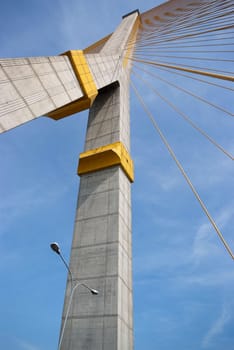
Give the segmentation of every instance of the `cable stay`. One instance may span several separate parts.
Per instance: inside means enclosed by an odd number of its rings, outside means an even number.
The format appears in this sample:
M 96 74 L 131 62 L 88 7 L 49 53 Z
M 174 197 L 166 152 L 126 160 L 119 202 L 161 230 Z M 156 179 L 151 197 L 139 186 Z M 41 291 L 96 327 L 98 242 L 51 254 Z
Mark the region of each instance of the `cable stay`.
M 145 38 L 150 37 L 153 33 L 157 32 L 157 34 L 165 33 L 167 30 L 171 30 L 175 31 L 184 28 L 190 28 L 194 26 L 197 27 L 201 24 L 209 22 L 212 22 L 212 20 L 219 19 L 224 17 L 228 17 L 228 18 L 232 17 L 233 11 L 229 11 L 234 7 L 232 5 L 220 7 L 221 6 L 212 6 L 212 3 L 207 6 L 198 7 L 192 10 L 186 10 L 185 13 L 171 17 L 170 19 L 163 18 L 163 22 L 161 19 L 160 23 L 156 24 L 156 22 L 152 23 L 150 28 L 146 28 L 143 24 L 142 29 L 142 34 Z
M 214 58 L 200 57 L 182 56 L 167 55 L 149 54 L 145 54 L 145 57 L 148 58 L 154 57 L 165 58 L 172 58 L 183 59 L 192 60 L 207 61 L 224 62 L 234 62 L 234 60 L 226 59 Z M 140 55 L 134 54 L 134 58 L 139 58 L 142 56 Z
M 135 52 L 145 52 L 145 50 L 153 50 L 157 51 L 161 50 L 162 51 L 164 50 L 175 49 L 173 50 L 177 49 L 176 51 L 177 53 L 178 49 L 199 48 L 203 47 L 207 48 L 207 47 L 234 46 L 234 42 L 228 43 L 222 43 L 222 45 L 218 44 L 203 44 L 195 45 L 196 42 L 201 42 L 204 40 L 197 41 L 193 40 L 193 41 L 187 43 L 193 43 L 193 45 L 166 45 L 164 46 L 163 44 L 159 45 L 155 45 L 155 47 L 149 46 L 145 46 L 144 48 L 140 48 L 136 47 Z M 209 42 L 212 40 L 205 40 L 205 42 Z M 225 40 L 223 39 L 214 39 L 217 40 Z M 193 51 L 189 50 L 187 51 L 191 52 Z M 231 38 L 227 38 L 225 39 L 229 39 Z
M 155 61 L 144 59 L 138 58 L 133 55 L 131 58 L 134 61 L 139 62 L 153 66 L 162 65 L 169 65 L 168 69 L 169 68 L 175 67 L 174 69 L 186 70 L 190 73 L 196 73 L 201 72 L 198 74 L 209 76 L 214 78 L 226 80 L 233 81 L 234 77 L 233 72 L 232 72 L 225 70 L 213 68 L 212 69 L 210 64 L 208 69 L 207 67 L 188 64 L 183 64 L 180 62 L 173 62 L 165 60 L 159 60 Z M 226 74 L 221 74 L 221 73 L 225 73 Z M 200 73 L 203 72 L 203 74 Z
M 150 11 L 142 15 L 142 21 L 137 36 L 128 42 L 124 50 L 126 58 L 131 60 L 133 76 L 144 83 L 154 94 L 195 130 L 232 161 L 234 156 L 201 128 L 182 110 L 152 84 L 152 78 L 159 82 L 190 96 L 229 116 L 234 116 L 230 110 L 231 102 L 226 109 L 218 103 L 197 94 L 186 88 L 184 84 L 178 85 L 172 79 L 178 77 L 186 82 L 202 83 L 212 88 L 213 97 L 219 88 L 225 93 L 224 98 L 229 97 L 234 88 L 231 84 L 234 80 L 233 63 L 234 41 L 233 43 L 234 27 L 233 21 L 234 17 L 233 0 L 217 0 L 213 1 L 184 3 L 166 12 L 160 11 Z M 230 256 L 234 259 L 234 255 L 208 210 L 167 140 L 134 84 L 131 80 L 131 85 L 143 108 L 186 181 Z M 166 73 L 169 77 L 168 79 L 152 72 L 152 68 L 160 73 Z M 132 53 L 130 58 L 127 52 L 131 47 Z M 142 71 L 146 77 L 144 79 Z
M 232 259 L 234 259 L 234 255 L 231 249 L 226 241 L 217 225 L 209 212 L 207 208 L 196 189 L 192 183 L 189 177 L 185 171 L 182 165 L 177 158 L 172 148 L 168 142 L 166 138 L 159 127 L 155 119 L 152 114 L 147 107 L 143 99 L 136 88 L 132 81 L 131 80 L 131 85 L 136 96 L 151 122 L 154 128 L 157 132 L 163 143 L 167 149 L 169 153 L 175 162 L 178 168 L 189 186 L 201 207 L 217 234 L 225 248 L 227 252 L 228 252 Z
M 151 90 L 167 104 L 179 115 L 197 131 L 203 136 L 224 154 L 232 160 L 234 160 L 234 157 L 226 150 L 220 145 L 203 130 L 199 127 L 184 113 L 168 99 L 164 96 L 161 95 L 155 87 L 154 87 L 147 81 L 134 71 L 133 70 L 133 74 L 139 79 L 143 81 Z M 140 69 L 140 70 L 145 72 L 156 77 L 158 76 L 151 74 L 145 70 L 144 69 Z M 158 79 L 162 80 L 165 81 L 159 77 L 158 77 Z
M 144 70 L 146 72 L 152 76 L 175 88 L 205 103 L 216 109 L 221 111 L 231 116 L 234 116 L 234 114 L 228 111 L 222 107 L 219 106 L 211 102 L 206 99 L 202 98 L 202 97 L 195 94 L 190 91 L 183 88 L 173 83 L 172 83 L 166 79 L 154 74 Z
M 173 50 L 170 50 L 170 48 L 165 48 L 163 49 L 151 47 L 149 47 L 142 50 L 137 50 L 135 51 L 135 55 L 139 55 L 141 53 L 147 53 L 147 55 L 152 54 L 152 52 L 155 54 L 163 52 L 168 53 L 212 53 L 210 54 L 217 53 L 233 53 L 234 51 L 234 50 L 188 50 L 180 50 L 180 48 L 178 47 L 174 47 Z M 194 48 L 193 49 L 198 47 L 198 48 L 203 46 L 207 47 L 209 45 L 203 45 L 199 46 L 188 46 L 192 48 Z M 220 44 L 215 46 L 219 46 L 220 48 Z M 187 47 L 182 47 L 185 48 L 189 48 Z
M 209 24 L 200 26 L 194 25 L 191 24 L 179 30 L 173 27 L 171 30 L 164 32 L 155 31 L 152 35 L 147 38 L 143 38 L 145 42 L 152 42 L 152 39 L 159 38 L 160 36 L 160 40 L 164 39 L 170 39 L 172 36 L 172 34 L 177 34 L 178 37 L 182 37 L 185 34 L 194 36 L 202 34 L 207 32 L 210 33 L 214 31 L 221 30 L 225 30 L 233 28 L 233 18 L 232 20 L 224 21 L 217 21 L 212 23 L 208 22 Z
M 165 71 L 170 73 L 171 74 L 184 77 L 192 80 L 201 82 L 205 84 L 227 90 L 232 91 L 234 91 L 234 88 L 233 88 L 219 84 L 206 80 L 192 76 L 193 75 L 190 75 L 175 71 L 175 70 L 173 71 L 169 69 L 161 67 L 156 67 L 155 65 L 154 69 L 158 69 L 160 71 Z M 139 69 L 140 69 L 138 65 L 137 67 L 134 63 L 134 67 L 136 67 Z
M 189 33 L 182 35 L 171 36 L 165 37 L 161 36 L 158 34 L 154 37 L 158 38 L 156 39 L 160 38 L 160 40 L 157 40 L 153 42 L 154 44 L 159 43 L 171 42 L 179 40 L 184 40 L 184 39 L 196 37 L 196 38 L 202 35 L 209 36 L 213 36 L 215 32 L 215 34 L 223 35 L 222 31 L 229 30 L 234 28 L 234 25 L 232 24 L 229 25 L 220 27 L 216 27 L 212 29 L 208 29 L 203 31 L 197 32 Z M 152 41 L 148 44 L 152 45 Z M 176 31 L 171 33 L 176 33 Z M 232 31 L 231 33 L 227 33 L 229 34 L 233 33 Z
M 213 34 L 212 37 L 208 36 L 208 38 L 199 39 L 185 40 L 183 39 L 182 43 L 181 43 L 173 42 L 168 45 L 168 43 L 163 41 L 158 42 L 152 42 L 152 45 L 147 44 L 149 43 L 140 42 L 140 40 L 129 43 L 126 46 L 126 51 L 130 48 L 134 48 L 135 51 L 140 51 L 146 48 L 154 48 L 152 47 L 159 48 L 181 48 L 186 47 L 184 48 L 191 47 L 195 47 L 196 45 L 194 44 L 198 43 L 206 42 L 206 43 L 222 41 L 222 43 L 223 44 L 214 44 L 212 45 L 217 46 L 234 45 L 234 43 L 233 42 L 229 43 L 223 43 L 225 41 L 229 40 L 233 40 L 233 37 L 234 31 L 232 32 L 226 33 L 226 36 L 222 35 L 222 38 L 217 37 L 213 38 Z M 207 45 L 203 45 L 204 46 L 213 46 L 210 44 L 205 44 Z M 193 45 L 189 46 L 183 44 L 193 44 Z M 200 47 L 201 45 L 199 45 L 196 47 Z M 183 46 L 179 46 L 182 44 L 184 45 Z
M 193 27 L 197 27 L 202 24 L 213 21 L 220 18 L 226 20 L 225 16 L 226 17 L 230 18 L 233 11 L 230 11 L 231 6 L 220 8 L 215 10 L 214 6 L 211 10 L 210 4 L 208 8 L 203 8 L 196 10 L 187 11 L 182 15 L 177 15 L 169 20 L 164 18 L 164 21 L 157 24 L 156 22 L 152 23 L 150 28 L 146 28 L 145 26 L 142 26 L 142 36 L 145 38 L 150 38 L 156 31 L 158 35 L 159 34 L 166 33 L 170 33 L 172 29 L 174 32 L 179 30 Z M 225 12 L 226 8 L 228 10 Z
M 175 65 L 168 63 L 164 63 L 160 62 L 150 61 L 139 59 L 132 57 L 127 57 L 133 61 L 147 64 L 149 65 L 163 67 L 191 73 L 205 76 L 218 79 L 230 81 L 234 82 L 234 76 L 225 75 L 217 73 L 205 71 L 198 69 L 192 69 L 188 67 L 190 66 L 181 66 Z M 229 74 L 228 73 L 232 74 L 232 73 L 224 71 L 226 72 L 225 73 Z
M 133 52 L 135 57 L 144 58 L 154 52 L 154 56 L 159 56 L 158 53 L 167 55 L 167 54 L 172 52 L 176 52 L 177 54 L 186 53 L 191 53 L 195 54 L 199 53 L 220 54 L 224 55 L 229 53 L 232 54 L 234 50 L 226 50 L 226 46 L 234 46 L 234 41 L 230 42 L 233 37 L 212 38 L 214 37 L 208 39 L 199 41 L 195 40 L 186 41 L 186 42 L 193 45 L 185 45 L 184 46 L 185 42 L 180 43 L 171 43 L 168 45 L 164 42 L 163 44 L 159 43 L 159 45 L 154 45 L 154 42 L 150 45 L 145 45 L 143 46 L 135 42 L 135 46 L 133 45 L 129 45 L 123 50 L 126 52 L 131 48 Z M 215 47 L 219 49 L 214 50 L 210 50 L 209 47 Z M 206 50 L 200 50 L 198 49 L 206 46 Z M 196 59 L 199 57 L 195 56 L 187 59 Z M 217 59 L 222 59 L 227 60 L 223 57 L 217 57 Z M 216 41 L 216 43 L 212 44 L 211 41 Z M 199 44 L 202 42 L 206 43 L 208 44 Z M 223 42 L 227 39 L 229 42 Z M 213 60 L 212 56 L 211 58 L 208 60 Z M 193 50 L 189 49 L 193 47 Z M 170 58 L 172 55 L 168 55 Z M 179 56 L 178 58 L 184 58 Z M 200 57 L 203 59 L 204 61 L 204 57 Z M 221 40 L 222 42 L 217 42 Z

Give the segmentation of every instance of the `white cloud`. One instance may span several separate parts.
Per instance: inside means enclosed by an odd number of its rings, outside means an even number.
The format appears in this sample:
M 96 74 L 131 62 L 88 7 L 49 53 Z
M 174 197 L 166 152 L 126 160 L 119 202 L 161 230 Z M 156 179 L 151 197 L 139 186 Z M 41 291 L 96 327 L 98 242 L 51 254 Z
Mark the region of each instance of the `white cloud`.
M 231 319 L 231 314 L 229 310 L 228 310 L 226 306 L 223 306 L 221 313 L 211 326 L 207 333 L 204 337 L 202 341 L 202 348 L 206 349 L 208 348 L 212 348 L 213 342 L 218 335 L 222 334 L 224 330 L 226 325 L 228 324 Z
M 200 263 L 204 259 L 210 256 L 214 257 L 215 255 L 219 254 L 221 248 L 217 244 L 217 237 L 215 237 L 216 233 L 210 222 L 206 222 L 201 225 L 198 229 L 194 239 L 193 246 L 193 251 L 192 255 L 195 263 Z M 223 208 L 217 217 L 216 222 L 220 230 L 224 230 L 227 226 L 230 221 L 234 218 L 234 209 L 232 203 L 227 207 Z M 220 244 L 221 246 L 221 241 Z
M 230 285 L 234 286 L 233 284 L 234 278 L 234 271 L 225 271 L 225 270 L 221 268 L 218 272 L 216 271 L 211 271 L 205 272 L 199 271 L 199 273 L 188 276 L 186 276 L 186 278 L 181 279 L 183 283 L 196 285 L 204 287 L 223 287 L 226 285 L 230 286 Z
M 186 269 L 191 266 L 190 250 L 186 248 L 189 246 L 189 239 L 184 238 L 179 233 L 178 235 L 168 234 L 169 235 L 159 233 L 147 238 L 147 243 L 141 243 L 140 248 L 136 253 L 134 259 L 134 269 L 137 276 L 147 274 L 147 276 L 151 275 L 152 280 L 160 273 L 166 273 L 167 277 L 174 278 L 175 275 L 181 268 Z M 174 231 L 177 224 L 175 221 L 173 229 Z M 184 285 L 187 281 L 182 281 Z
M 19 340 L 18 341 L 18 345 L 20 350 L 40 350 L 40 348 L 36 346 L 25 341 Z

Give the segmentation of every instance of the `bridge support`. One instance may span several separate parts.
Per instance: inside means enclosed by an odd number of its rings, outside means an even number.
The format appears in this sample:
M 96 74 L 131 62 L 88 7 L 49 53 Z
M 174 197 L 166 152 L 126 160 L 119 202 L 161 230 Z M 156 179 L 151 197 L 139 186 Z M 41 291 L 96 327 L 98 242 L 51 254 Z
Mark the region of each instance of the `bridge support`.
M 94 297 L 84 288 L 77 289 L 74 296 L 70 315 L 67 323 L 61 348 L 65 350 L 81 349 L 98 350 L 131 350 L 133 341 L 132 312 L 132 280 L 131 237 L 131 206 L 130 179 L 120 164 L 80 175 L 81 176 L 75 228 L 71 254 L 70 267 L 75 278 L 99 290 L 99 295 Z M 99 94 L 90 111 L 86 139 L 85 150 L 94 149 L 102 145 L 111 144 L 122 139 L 129 140 L 129 125 L 127 87 L 113 85 Z M 65 315 L 70 293 L 70 286 L 68 282 L 64 311 Z M 124 98 L 124 107 L 121 112 L 122 98 Z
M 68 318 L 61 347 L 62 350 L 133 350 L 132 282 L 131 215 L 131 191 L 130 187 L 133 180 L 132 162 L 129 153 L 130 146 L 129 115 L 129 74 L 130 68 L 123 64 L 123 57 L 121 57 L 119 66 L 118 81 L 100 90 L 90 110 L 85 143 L 85 149 L 81 156 L 78 171 L 81 177 L 74 233 L 70 261 L 70 268 L 75 279 L 85 283 L 99 291 L 99 296 L 92 296 L 87 289 L 81 287 L 76 289 L 72 302 L 71 311 Z M 126 32 L 131 33 L 131 28 L 137 19 L 137 13 L 133 13 L 129 18 L 124 18 L 120 26 L 100 53 L 110 52 L 114 54 L 119 45 L 126 45 Z M 68 278 L 63 317 L 64 321 L 71 290 L 70 282 Z

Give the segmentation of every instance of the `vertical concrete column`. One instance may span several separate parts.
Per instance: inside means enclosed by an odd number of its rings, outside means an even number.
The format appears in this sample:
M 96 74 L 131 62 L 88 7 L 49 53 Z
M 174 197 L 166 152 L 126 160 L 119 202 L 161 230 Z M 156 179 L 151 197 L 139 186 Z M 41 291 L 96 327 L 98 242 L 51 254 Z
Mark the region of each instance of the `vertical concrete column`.
M 75 229 L 72 247 L 70 267 L 76 280 L 86 283 L 100 292 L 98 296 L 92 296 L 86 288 L 79 287 L 75 293 L 62 344 L 62 349 L 71 350 L 85 349 L 90 350 L 132 350 L 133 335 L 132 318 L 132 270 L 131 247 L 131 202 L 130 181 L 120 166 L 113 167 L 86 174 L 81 176 Z M 88 150 L 123 139 L 128 140 L 129 136 L 128 123 L 129 116 L 124 117 L 121 112 L 121 88 L 126 92 L 123 96 L 127 95 L 127 86 L 123 87 L 116 84 L 103 90 L 98 96 L 90 112 L 86 140 L 85 149 Z M 64 311 L 66 311 L 70 290 L 68 285 Z M 129 110 L 124 106 L 124 113 Z
M 132 273 L 131 210 L 131 183 L 127 174 L 120 164 L 110 167 L 104 167 L 81 175 L 75 226 L 70 261 L 70 268 L 74 276 L 75 282 L 79 281 L 87 284 L 92 288 L 99 290 L 99 295 L 94 296 L 86 289 L 80 286 L 75 291 L 63 338 L 61 349 L 66 350 L 133 350 Z M 93 151 L 97 148 L 119 142 L 129 153 L 130 145 L 129 118 L 129 68 L 119 64 L 119 81 L 100 90 L 90 111 L 89 115 L 85 145 L 85 152 Z M 71 291 L 70 281 L 68 280 L 64 306 L 63 321 L 66 313 Z M 124 21 L 124 31 L 129 33 L 129 18 Z M 118 36 L 122 41 L 121 31 L 118 31 Z M 133 25 L 137 14 L 132 21 Z M 111 40 L 111 46 L 115 45 Z

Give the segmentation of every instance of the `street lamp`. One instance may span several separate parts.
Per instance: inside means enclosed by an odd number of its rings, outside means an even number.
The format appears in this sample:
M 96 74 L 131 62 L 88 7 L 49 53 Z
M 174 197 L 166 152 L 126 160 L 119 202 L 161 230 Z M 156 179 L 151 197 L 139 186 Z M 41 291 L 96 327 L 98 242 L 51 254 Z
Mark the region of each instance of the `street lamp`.
M 74 286 L 74 280 L 73 275 L 67 263 L 62 254 L 59 246 L 58 243 L 54 242 L 50 244 L 51 249 L 57 254 L 59 255 L 66 268 L 67 269 L 70 276 L 71 282 L 71 291 L 70 295 L 67 309 L 64 321 L 63 327 L 61 331 L 60 339 L 58 347 L 58 350 L 60 350 L 63 338 L 67 320 L 69 315 L 70 308 L 72 303 L 73 296 L 75 291 L 79 286 L 83 286 L 84 287 L 90 291 L 92 295 L 98 295 L 99 292 L 98 291 L 94 289 L 89 287 L 86 283 L 80 282 L 78 281 Z

